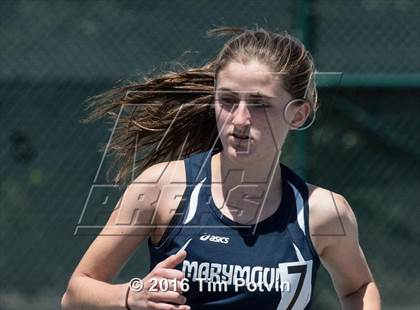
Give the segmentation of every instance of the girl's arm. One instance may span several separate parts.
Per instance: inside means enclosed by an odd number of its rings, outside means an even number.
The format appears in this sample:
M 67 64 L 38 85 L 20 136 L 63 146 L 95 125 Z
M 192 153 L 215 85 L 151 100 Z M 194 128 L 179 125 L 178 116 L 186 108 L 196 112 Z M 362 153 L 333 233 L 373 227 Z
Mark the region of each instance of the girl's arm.
M 104 228 L 87 250 L 71 277 L 66 291 L 62 298 L 61 304 L 63 309 L 126 309 L 125 302 L 128 284 L 110 284 L 116 276 L 142 241 L 149 236 L 153 229 L 151 223 L 156 210 L 156 201 L 159 196 L 162 182 L 165 182 L 165 175 L 162 171 L 168 166 L 162 162 L 147 169 L 127 188 L 113 212 Z
M 312 237 L 319 251 L 319 255 L 322 263 L 329 273 L 343 309 L 348 309 L 355 310 L 362 309 L 377 310 L 381 309 L 380 297 L 379 292 L 358 240 L 358 230 L 356 218 L 350 206 L 344 197 L 338 194 L 324 190 L 324 194 L 318 195 L 317 203 L 318 209 L 314 212 L 317 218 L 313 220 L 313 225 Z

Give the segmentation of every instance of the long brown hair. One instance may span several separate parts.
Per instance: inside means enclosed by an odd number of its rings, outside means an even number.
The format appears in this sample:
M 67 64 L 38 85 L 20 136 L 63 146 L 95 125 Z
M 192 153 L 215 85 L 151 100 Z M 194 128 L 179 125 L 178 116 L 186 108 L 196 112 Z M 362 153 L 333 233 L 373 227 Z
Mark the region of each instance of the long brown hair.
M 231 36 L 215 59 L 198 68 L 187 68 L 178 72 L 172 71 L 149 78 L 144 78 L 144 82 L 131 82 L 124 86 L 114 88 L 87 100 L 90 112 L 84 121 L 88 122 L 109 116 L 116 124 L 107 152 L 113 154 L 114 162 L 110 167 L 107 176 L 115 168 L 114 182 L 119 183 L 132 180 L 146 168 L 160 162 L 180 159 L 193 153 L 205 151 L 213 147 L 222 148 L 218 135 L 214 110 L 214 90 L 218 72 L 224 68 L 231 61 L 245 63 L 250 60 L 256 59 L 281 74 L 284 88 L 293 98 L 303 99 L 310 102 L 314 112 L 317 110 L 317 92 L 314 80 L 315 67 L 312 57 L 301 42 L 286 32 L 278 33 L 271 32 L 257 26 L 255 30 L 239 27 L 217 27 L 207 32 L 207 36 Z

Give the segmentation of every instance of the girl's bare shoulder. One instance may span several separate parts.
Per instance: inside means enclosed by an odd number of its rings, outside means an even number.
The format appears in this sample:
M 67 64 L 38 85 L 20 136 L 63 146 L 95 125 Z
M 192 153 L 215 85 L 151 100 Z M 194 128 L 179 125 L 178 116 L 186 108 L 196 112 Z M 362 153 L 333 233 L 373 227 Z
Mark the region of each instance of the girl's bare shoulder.
M 139 177 L 134 180 L 133 184 L 141 186 L 146 193 L 157 192 L 157 197 L 153 198 L 156 200 L 156 204 L 155 208 L 157 213 L 160 213 L 166 206 L 172 207 L 174 203 L 174 200 L 177 194 L 184 191 L 186 187 L 186 174 L 183 160 L 176 160 L 172 161 L 168 161 L 155 164 L 144 170 Z M 144 190 L 144 188 L 150 188 L 150 191 Z
M 318 254 L 322 254 L 323 250 L 332 243 L 336 241 L 338 237 L 342 237 L 356 229 L 356 219 L 353 211 L 346 199 L 343 195 L 322 187 L 307 183 L 309 198 L 308 197 L 309 215 L 309 225 L 311 237 Z
M 139 184 L 153 184 L 159 186 L 166 185 L 172 183 L 185 183 L 185 169 L 183 160 L 176 160 L 172 161 L 167 161 L 158 163 L 151 166 L 144 170 L 132 183 Z
M 163 162 L 153 165 L 142 172 L 142 174 L 134 181 L 142 184 L 143 192 L 147 195 L 151 195 L 153 202 L 154 215 L 150 224 L 156 225 L 151 234 L 152 242 L 157 244 L 170 222 L 175 213 L 175 211 L 180 203 L 186 188 L 186 174 L 184 160 L 176 160 L 172 161 Z M 150 190 L 146 189 L 150 186 Z

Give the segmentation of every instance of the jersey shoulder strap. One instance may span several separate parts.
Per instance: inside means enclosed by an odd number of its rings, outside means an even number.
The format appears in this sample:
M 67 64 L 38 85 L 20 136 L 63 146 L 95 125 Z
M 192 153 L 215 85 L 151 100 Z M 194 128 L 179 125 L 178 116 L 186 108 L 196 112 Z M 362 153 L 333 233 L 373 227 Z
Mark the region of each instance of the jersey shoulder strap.
M 206 156 L 209 152 L 205 152 L 195 153 L 188 156 L 183 159 L 185 168 L 186 178 L 186 187 L 181 199 L 174 214 L 163 235 L 157 245 L 153 246 L 150 241 L 149 243 L 153 248 L 163 250 L 163 248 L 169 245 L 170 241 L 174 239 L 188 219 L 190 201 L 193 190 L 200 182 L 204 178 L 206 178 L 205 173 L 205 160 Z

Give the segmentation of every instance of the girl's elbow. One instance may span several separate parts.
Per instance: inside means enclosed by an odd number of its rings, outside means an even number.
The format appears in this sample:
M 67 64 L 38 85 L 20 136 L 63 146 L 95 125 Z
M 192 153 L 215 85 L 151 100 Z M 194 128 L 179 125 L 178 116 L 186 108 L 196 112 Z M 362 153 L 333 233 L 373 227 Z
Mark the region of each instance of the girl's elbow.
M 78 309 L 77 304 L 74 299 L 74 288 L 72 288 L 73 281 L 72 280 L 74 279 L 71 279 L 61 299 L 61 304 L 60 302 L 61 308 L 61 309 L 66 310 Z
M 63 294 L 63 295 L 61 299 L 61 309 L 64 310 L 68 310 L 72 309 L 70 305 L 70 304 L 67 291 Z

